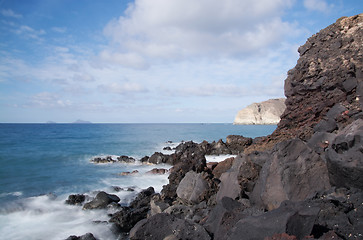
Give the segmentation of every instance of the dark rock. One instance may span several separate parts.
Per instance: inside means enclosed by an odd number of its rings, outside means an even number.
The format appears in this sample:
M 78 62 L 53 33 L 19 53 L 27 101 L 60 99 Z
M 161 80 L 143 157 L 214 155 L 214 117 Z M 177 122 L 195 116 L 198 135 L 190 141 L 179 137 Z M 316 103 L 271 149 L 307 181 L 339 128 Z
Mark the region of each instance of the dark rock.
M 163 150 L 172 151 L 172 148 L 169 146 L 165 147 L 164 146 Z
M 209 188 L 208 183 L 204 178 L 202 174 L 203 173 L 197 173 L 193 171 L 190 171 L 185 174 L 185 176 L 181 181 L 178 186 L 176 192 L 178 197 L 187 202 L 188 203 L 199 203 L 204 200 L 205 195 Z
M 95 199 L 90 202 L 86 203 L 83 207 L 83 209 L 95 209 L 106 208 L 107 206 L 108 205 L 112 203 L 116 203 L 120 201 L 120 198 L 117 196 L 112 194 L 108 194 L 105 192 L 101 191 L 96 195 Z
M 317 132 L 328 132 L 330 133 L 337 129 L 337 124 L 335 120 L 331 118 L 327 119 L 328 120 L 324 119 L 322 120 L 315 126 L 314 127 L 314 131 Z
M 215 168 L 214 168 L 212 172 L 215 178 L 220 178 L 221 174 L 225 172 L 230 169 L 233 163 L 234 159 L 234 157 L 230 157 L 232 158 L 228 158 L 223 161 L 219 162 Z
M 209 233 L 213 234 L 214 239 L 224 239 L 225 235 L 241 218 L 246 216 L 241 212 L 246 208 L 241 203 L 228 197 L 223 197 L 212 210 L 208 216 L 205 224 L 203 225 Z
M 213 155 L 217 155 L 232 154 L 232 152 L 224 142 L 223 142 L 221 138 L 217 143 L 214 142 L 210 145 L 212 145 L 212 148 L 210 154 Z
M 162 175 L 168 173 L 168 169 L 160 168 L 155 168 L 151 170 L 146 172 L 148 174 Z
M 321 155 L 323 155 L 328 147 L 330 147 L 336 135 L 331 133 L 323 132 L 316 132 L 312 137 L 307 143 L 308 146 L 316 152 Z
M 111 215 L 110 222 L 115 224 L 122 232 L 127 232 L 139 221 L 147 217 L 147 215 L 150 209 L 150 201 L 154 192 L 154 188 L 150 187 L 140 192 L 134 200 L 130 203 L 129 207 L 122 207 L 121 210 Z
M 141 191 L 134 200 L 130 203 L 130 207 L 133 208 L 138 208 L 147 206 L 148 208 L 150 205 L 150 201 L 152 196 L 155 192 L 153 187 L 150 187 L 146 189 Z
M 143 163 L 147 163 L 149 159 L 149 157 L 147 156 L 145 156 L 139 160 Z
M 86 234 L 81 236 L 77 236 L 73 235 L 67 238 L 66 240 L 97 240 L 93 235 L 92 233 L 86 233 Z
M 209 169 L 213 171 L 218 164 L 218 162 L 207 162 L 206 164 L 208 169 Z
M 217 202 L 221 200 L 224 196 L 234 199 L 240 198 L 247 192 L 252 191 L 254 184 L 258 177 L 260 169 L 260 166 L 256 164 L 251 160 L 255 156 L 252 154 L 249 155 L 245 154 L 241 154 L 234 159 L 233 164 L 230 169 L 226 172 L 221 174 L 220 181 L 221 181 L 219 190 L 218 190 L 216 198 Z
M 135 159 L 131 157 L 127 156 L 123 156 L 125 155 L 117 157 L 117 159 L 119 162 L 130 163 L 134 163 L 135 161 Z
M 252 138 L 249 138 L 238 135 L 230 135 L 226 137 L 226 143 L 227 147 L 231 150 L 232 154 L 238 154 L 244 151 L 244 149 L 252 144 Z
M 65 202 L 66 204 L 73 205 L 80 205 L 84 202 L 86 197 L 84 196 L 86 195 L 81 194 L 78 194 L 74 195 L 69 195 L 67 200 Z
M 280 207 L 276 209 L 259 216 L 254 216 L 243 218 L 237 222 L 233 228 L 228 232 L 225 239 L 233 240 L 262 239 L 278 234 L 286 233 L 292 236 L 296 236 L 298 240 L 306 236 L 309 236 L 313 228 L 314 223 L 320 210 L 319 205 L 307 202 L 296 203 L 289 201 L 285 201 Z
M 128 172 L 123 172 L 119 173 L 119 175 L 124 176 L 135 175 L 139 173 L 139 171 L 137 170 L 135 170 L 131 172 L 126 171 Z
M 265 163 L 260 173 L 260 177 L 257 181 L 250 198 L 253 203 L 261 205 L 270 210 L 278 207 L 285 200 L 301 201 L 314 196 L 317 192 L 326 190 L 330 188 L 328 173 L 327 167 L 323 159 L 302 141 L 298 139 L 295 139 L 277 144 L 270 154 L 271 156 L 271 161 Z
M 104 158 L 98 157 L 97 157 L 91 160 L 91 162 L 98 164 L 101 163 L 113 163 L 117 161 L 115 160 L 113 160 L 111 156 L 108 156 Z
M 170 206 L 169 204 L 164 202 L 161 198 L 160 194 L 155 194 L 151 197 L 150 204 L 150 216 L 152 216 L 156 214 L 161 213 Z
M 354 187 L 358 188 L 363 189 L 363 119 L 358 119 L 341 131 L 339 132 L 332 145 L 328 150 L 327 157 L 327 162 L 329 173 L 330 181 L 333 186 L 342 187 Z
M 211 238 L 203 227 L 195 223 L 185 220 L 179 219 L 172 215 L 164 213 L 160 213 L 153 216 L 147 219 L 141 221 L 136 224 L 134 228 L 130 232 L 130 240 L 143 240 L 166 239 L 193 239 L 206 240 Z
M 158 164 L 165 163 L 172 164 L 170 157 L 170 155 L 164 155 L 164 154 L 159 152 L 155 152 L 148 160 L 149 163 Z

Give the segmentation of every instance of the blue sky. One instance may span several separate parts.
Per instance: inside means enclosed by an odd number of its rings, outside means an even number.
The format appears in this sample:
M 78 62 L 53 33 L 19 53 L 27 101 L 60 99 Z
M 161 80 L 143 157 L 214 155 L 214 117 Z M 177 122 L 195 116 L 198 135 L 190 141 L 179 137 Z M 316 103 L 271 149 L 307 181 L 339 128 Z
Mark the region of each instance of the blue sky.
M 131 122 L 233 122 L 237 111 L 251 103 L 284 96 L 283 87 L 287 71 L 295 66 L 298 57 L 297 48 L 304 43 L 308 37 L 336 21 L 340 16 L 352 16 L 363 12 L 362 0 L 248 0 L 129 0 L 0 0 L 0 122 L 71 122 L 80 119 L 96 122 L 124 123 Z

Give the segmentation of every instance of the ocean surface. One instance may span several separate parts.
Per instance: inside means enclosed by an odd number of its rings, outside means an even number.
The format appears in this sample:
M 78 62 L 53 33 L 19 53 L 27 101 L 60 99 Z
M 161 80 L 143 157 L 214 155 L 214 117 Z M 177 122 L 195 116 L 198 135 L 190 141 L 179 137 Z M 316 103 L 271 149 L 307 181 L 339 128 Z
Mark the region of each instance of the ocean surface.
M 7 239 L 65 239 L 71 235 L 82 235 L 91 231 L 98 239 L 114 239 L 114 235 L 106 224 L 95 224 L 94 221 L 107 221 L 111 209 L 87 211 L 78 206 L 71 206 L 63 203 L 70 194 L 83 193 L 91 197 L 101 190 L 118 195 L 121 199 L 121 204 L 126 205 L 143 189 L 152 186 L 159 192 L 168 181 L 167 175 L 150 175 L 145 173 L 155 167 L 138 163 L 130 164 L 94 164 L 89 161 L 95 157 L 128 155 L 138 160 L 145 156 L 150 156 L 155 152 L 162 152 L 165 146 L 176 146 L 183 141 L 189 141 L 200 142 L 204 140 L 211 141 L 225 140 L 226 136 L 232 134 L 248 137 L 256 137 L 271 134 L 275 129 L 276 125 L 243 125 L 221 124 L 0 124 L 0 238 Z M 132 176 L 120 176 L 120 172 L 138 170 L 139 174 Z M 116 192 L 112 186 L 116 186 L 125 188 L 132 187 L 135 191 L 122 191 Z M 171 166 L 157 166 L 167 168 Z

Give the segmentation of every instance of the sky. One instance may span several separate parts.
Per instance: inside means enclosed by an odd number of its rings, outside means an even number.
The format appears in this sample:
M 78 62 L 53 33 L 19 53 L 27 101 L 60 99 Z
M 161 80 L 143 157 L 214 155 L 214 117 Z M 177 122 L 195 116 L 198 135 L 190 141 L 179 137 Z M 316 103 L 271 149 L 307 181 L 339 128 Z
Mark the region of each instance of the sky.
M 352 16 L 363 12 L 362 0 L 133 0 L 0 0 L 0 123 L 43 123 L 49 121 L 68 123 L 80 119 L 98 123 L 231 123 L 239 110 L 252 103 L 274 98 L 284 97 L 284 83 L 288 70 L 294 67 L 299 56 L 297 50 L 311 36 L 343 16 Z

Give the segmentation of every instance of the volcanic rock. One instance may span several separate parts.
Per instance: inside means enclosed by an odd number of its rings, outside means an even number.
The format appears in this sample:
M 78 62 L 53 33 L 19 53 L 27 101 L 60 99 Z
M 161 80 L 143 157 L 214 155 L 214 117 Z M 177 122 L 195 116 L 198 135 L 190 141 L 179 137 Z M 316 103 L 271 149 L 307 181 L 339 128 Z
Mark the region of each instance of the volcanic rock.
M 98 209 L 108 207 L 106 206 L 112 203 L 116 203 L 120 201 L 120 199 L 118 196 L 111 194 L 109 194 L 103 191 L 101 191 L 96 195 L 95 199 L 90 202 L 86 203 L 83 207 L 83 209 Z

